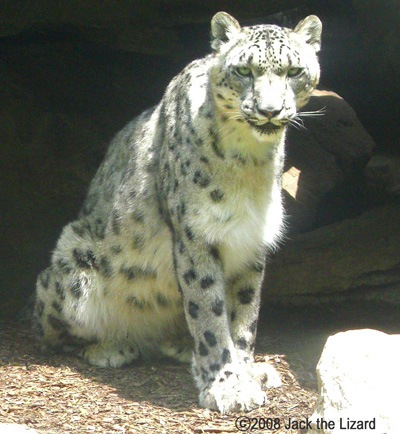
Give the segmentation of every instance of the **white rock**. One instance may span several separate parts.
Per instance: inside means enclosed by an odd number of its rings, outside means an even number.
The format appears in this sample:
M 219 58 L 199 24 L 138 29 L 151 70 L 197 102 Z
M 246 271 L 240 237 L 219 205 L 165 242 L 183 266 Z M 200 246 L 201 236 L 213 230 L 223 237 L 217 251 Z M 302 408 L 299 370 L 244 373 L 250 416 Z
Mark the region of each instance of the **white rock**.
M 317 367 L 319 395 L 312 418 L 312 429 L 307 432 L 311 434 L 363 433 L 383 434 L 400 434 L 400 374 L 399 370 L 400 362 L 400 335 L 389 335 L 375 330 L 365 329 L 342 332 L 328 338 Z
M 0 433 L 3 434 L 37 434 L 39 433 L 35 430 L 24 425 L 15 424 L 7 423 L 0 423 Z

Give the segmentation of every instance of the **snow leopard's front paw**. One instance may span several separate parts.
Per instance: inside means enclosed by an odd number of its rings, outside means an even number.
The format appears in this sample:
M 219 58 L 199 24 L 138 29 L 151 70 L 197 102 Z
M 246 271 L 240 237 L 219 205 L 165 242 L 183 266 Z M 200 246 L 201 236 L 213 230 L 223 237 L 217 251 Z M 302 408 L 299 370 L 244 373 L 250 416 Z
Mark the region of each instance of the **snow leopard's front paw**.
M 97 344 L 92 344 L 83 349 L 80 354 L 86 361 L 92 365 L 102 367 L 112 367 L 117 368 L 130 363 L 141 356 L 138 347 L 135 345 L 120 345 L 112 343 L 95 343 Z
M 253 379 L 259 383 L 261 387 L 267 388 L 276 387 L 280 387 L 282 384 L 281 378 L 279 372 L 269 363 L 266 361 L 264 362 L 258 362 L 249 364 L 248 367 L 249 373 Z
M 222 371 L 218 374 L 213 382 L 200 393 L 200 406 L 221 412 L 222 414 L 243 411 L 249 411 L 259 407 L 267 401 L 266 394 L 262 391 L 260 383 L 247 372 L 247 365 L 234 366 L 226 365 Z

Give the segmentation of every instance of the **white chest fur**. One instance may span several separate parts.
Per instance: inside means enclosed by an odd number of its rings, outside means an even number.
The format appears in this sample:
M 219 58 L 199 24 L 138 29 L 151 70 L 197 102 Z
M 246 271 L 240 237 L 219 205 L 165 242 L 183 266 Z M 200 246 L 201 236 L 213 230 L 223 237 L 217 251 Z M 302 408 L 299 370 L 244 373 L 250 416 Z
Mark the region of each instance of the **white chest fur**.
M 262 247 L 267 246 L 272 247 L 279 236 L 283 216 L 280 189 L 276 174 L 278 170 L 279 155 L 274 155 L 262 164 L 242 164 L 234 160 L 229 168 L 226 161 L 222 162 L 224 168 L 216 166 L 213 179 L 217 179 L 219 188 L 224 192 L 224 200 L 216 204 L 211 204 L 204 201 L 199 205 L 197 214 L 194 218 L 196 231 L 200 231 L 209 244 L 218 245 L 224 264 L 225 273 L 228 275 L 239 271 L 241 266 L 250 261 L 254 260 Z

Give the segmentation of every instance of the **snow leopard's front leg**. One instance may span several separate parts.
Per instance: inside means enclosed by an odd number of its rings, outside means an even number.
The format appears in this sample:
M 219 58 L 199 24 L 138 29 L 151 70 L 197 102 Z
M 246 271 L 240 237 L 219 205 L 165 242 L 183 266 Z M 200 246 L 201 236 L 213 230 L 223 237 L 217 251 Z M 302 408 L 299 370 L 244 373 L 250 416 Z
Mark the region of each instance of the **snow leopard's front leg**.
M 200 405 L 224 413 L 235 411 L 248 411 L 261 405 L 265 402 L 266 397 L 257 379 L 253 378 L 249 369 L 250 365 L 240 359 L 231 335 L 225 290 L 226 284 L 218 249 L 197 238 L 188 226 L 183 232 L 175 233 L 174 254 L 176 270 L 182 293 L 185 314 L 189 329 L 195 343 L 194 347 L 192 367 L 194 376 L 200 392 Z
M 277 387 L 281 385 L 281 380 L 277 371 L 268 363 L 253 363 L 261 294 L 261 289 L 265 266 L 266 254 L 260 253 L 257 259 L 249 262 L 239 273 L 228 280 L 227 295 L 229 299 L 229 315 L 231 335 L 240 361 L 242 361 L 251 366 L 251 374 L 262 386 L 269 387 Z

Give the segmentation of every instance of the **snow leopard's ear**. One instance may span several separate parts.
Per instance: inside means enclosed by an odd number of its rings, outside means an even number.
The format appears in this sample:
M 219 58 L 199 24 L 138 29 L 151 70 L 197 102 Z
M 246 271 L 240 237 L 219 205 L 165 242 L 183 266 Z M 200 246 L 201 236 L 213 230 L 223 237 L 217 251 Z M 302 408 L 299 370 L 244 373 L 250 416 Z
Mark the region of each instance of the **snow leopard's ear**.
M 227 42 L 234 37 L 240 33 L 241 29 L 240 25 L 237 20 L 227 13 L 225 12 L 218 12 L 213 16 L 211 23 L 211 32 L 213 39 L 211 45 L 214 50 L 219 50 L 220 46 Z
M 295 32 L 304 38 L 306 42 L 314 48 L 317 53 L 320 50 L 321 42 L 322 24 L 319 18 L 314 15 L 310 15 L 298 23 L 294 31 Z

